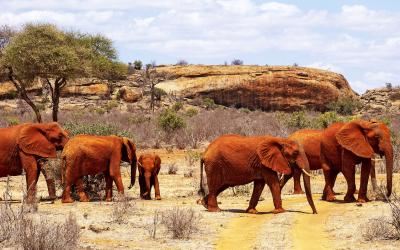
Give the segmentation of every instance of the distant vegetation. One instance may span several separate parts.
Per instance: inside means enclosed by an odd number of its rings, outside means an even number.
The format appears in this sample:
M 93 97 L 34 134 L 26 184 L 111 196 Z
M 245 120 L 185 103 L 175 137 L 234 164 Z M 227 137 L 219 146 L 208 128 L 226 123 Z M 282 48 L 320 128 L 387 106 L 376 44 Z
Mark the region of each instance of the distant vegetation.
M 243 63 L 243 60 L 238 59 L 234 59 L 231 61 L 231 65 L 243 65 L 244 61 Z

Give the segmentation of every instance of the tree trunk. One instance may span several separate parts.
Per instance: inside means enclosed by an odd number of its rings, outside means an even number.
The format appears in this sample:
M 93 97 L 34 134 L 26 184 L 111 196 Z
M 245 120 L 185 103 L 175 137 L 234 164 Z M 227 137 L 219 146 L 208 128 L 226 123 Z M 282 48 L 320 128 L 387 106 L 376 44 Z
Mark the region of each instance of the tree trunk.
M 39 110 L 29 97 L 26 92 L 25 85 L 23 84 L 19 81 L 15 79 L 14 78 L 12 69 L 10 67 L 8 77 L 11 82 L 13 83 L 17 90 L 17 91 L 22 99 L 31 107 L 35 114 L 37 122 L 40 123 L 42 123 L 42 118 Z
M 66 85 L 66 79 L 64 78 L 57 78 L 54 83 L 54 88 L 51 84 L 50 80 L 48 79 L 46 79 L 46 81 L 49 86 L 51 92 L 52 104 L 52 118 L 54 122 L 58 122 L 58 119 L 59 103 L 61 89 Z

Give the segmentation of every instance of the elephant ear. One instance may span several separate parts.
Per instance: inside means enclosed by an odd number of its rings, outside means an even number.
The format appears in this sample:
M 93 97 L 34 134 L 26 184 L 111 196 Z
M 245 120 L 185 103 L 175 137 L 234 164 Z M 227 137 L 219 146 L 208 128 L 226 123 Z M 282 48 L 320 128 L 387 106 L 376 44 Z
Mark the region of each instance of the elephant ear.
M 122 159 L 125 161 L 129 161 L 129 163 L 132 163 L 134 157 L 133 153 L 134 154 L 136 150 L 136 147 L 134 143 L 129 139 L 125 137 L 123 137 L 122 140 L 123 145 L 122 150 Z
M 49 158 L 56 158 L 56 147 L 47 139 L 46 134 L 46 129 L 43 124 L 26 124 L 21 130 L 18 140 L 18 144 L 20 149 L 24 152 L 28 154 L 35 155 L 42 157 Z
M 357 156 L 365 158 L 370 158 L 373 156 L 374 152 L 367 139 L 363 131 L 370 129 L 371 122 L 363 121 L 355 121 L 345 124 L 336 134 L 336 138 L 338 142 L 341 146 L 357 155 Z
M 291 174 L 291 170 L 289 166 L 289 164 L 285 157 L 283 155 L 281 149 L 282 151 L 283 146 L 281 143 L 276 140 L 272 139 L 267 139 L 258 145 L 257 149 L 257 153 L 263 165 L 277 172 L 279 172 L 286 175 Z

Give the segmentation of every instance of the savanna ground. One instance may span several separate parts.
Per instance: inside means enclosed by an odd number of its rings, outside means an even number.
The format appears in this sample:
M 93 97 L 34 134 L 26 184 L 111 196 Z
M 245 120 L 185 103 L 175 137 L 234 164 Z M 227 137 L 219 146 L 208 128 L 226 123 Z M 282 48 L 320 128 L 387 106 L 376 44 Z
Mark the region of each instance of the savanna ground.
M 309 126 L 319 126 L 318 115 L 312 114 L 298 118 L 299 114 L 280 118 L 283 114 L 266 113 L 257 111 L 217 109 L 188 114 L 187 110 L 177 110 L 174 114 L 181 118 L 186 125 L 176 128 L 163 126 L 155 115 L 144 113 L 139 115 L 114 112 L 99 114 L 68 113 L 61 116 L 61 124 L 69 130 L 72 135 L 85 132 L 100 134 L 117 134 L 133 137 L 139 149 L 138 155 L 144 152 L 154 152 L 160 155 L 162 162 L 161 172 L 159 176 L 162 201 L 139 199 L 139 191 L 138 182 L 131 190 L 127 189 L 130 177 L 128 165 L 122 165 L 123 179 L 127 201 L 116 201 L 112 202 L 94 201 L 87 203 L 76 202 L 72 204 L 62 204 L 60 200 L 53 202 L 39 201 L 36 216 L 43 216 L 53 221 L 63 221 L 71 214 L 75 217 L 80 230 L 78 248 L 83 249 L 396 249 L 400 248 L 400 241 L 371 237 L 368 225 L 377 220 L 390 220 L 391 210 L 388 203 L 381 201 L 374 201 L 360 205 L 355 203 L 330 203 L 319 200 L 324 184 L 323 176 L 316 173 L 312 181 L 313 196 L 318 211 L 318 215 L 313 215 L 304 195 L 292 195 L 293 181 L 288 182 L 283 191 L 283 206 L 288 212 L 276 215 L 270 213 L 273 207 L 269 188 L 265 188 L 260 202 L 257 208 L 260 213 L 256 215 L 245 214 L 252 189 L 252 184 L 227 190 L 218 197 L 222 213 L 209 213 L 201 206 L 196 204 L 200 173 L 198 159 L 200 154 L 211 140 L 221 134 L 234 133 L 247 135 L 260 134 L 270 134 L 278 136 L 286 136 L 300 124 L 305 123 Z M 182 239 L 175 239 L 162 220 L 172 211 L 184 211 L 178 217 L 190 217 L 194 225 Z M 10 205 L 16 209 L 20 206 L 25 181 L 24 176 L 10 177 L 9 185 L 14 202 Z M 18 114 L 3 114 L 2 126 L 29 120 L 30 116 Z M 335 189 L 340 200 L 347 189 L 343 176 L 339 175 Z M 38 197 L 48 196 L 45 182 L 41 174 L 38 186 Z M 394 177 L 394 192 L 400 193 L 400 175 L 396 173 Z M 3 177 L 0 181 L 0 195 L 6 190 L 7 180 Z M 379 179 L 385 183 L 385 176 L 378 166 Z M 62 188 L 58 187 L 58 195 L 61 195 Z M 375 197 L 374 193 L 370 191 L 370 198 Z M 397 127 L 398 123 L 394 121 L 392 126 Z M 7 246 L 4 241 L 1 246 Z

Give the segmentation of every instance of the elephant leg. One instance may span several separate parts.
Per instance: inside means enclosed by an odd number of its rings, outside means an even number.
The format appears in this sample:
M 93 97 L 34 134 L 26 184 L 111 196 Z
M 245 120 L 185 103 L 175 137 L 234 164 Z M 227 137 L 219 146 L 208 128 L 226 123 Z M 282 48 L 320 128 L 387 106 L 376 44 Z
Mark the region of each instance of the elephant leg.
M 301 171 L 297 169 L 296 168 L 293 172 L 294 185 L 294 189 L 293 194 L 304 194 L 303 190 L 302 190 L 300 182 L 301 176 Z
M 79 197 L 80 202 L 89 202 L 90 200 L 86 193 L 85 194 L 84 187 L 84 183 L 82 178 L 80 178 L 74 183 L 76 184 L 77 192 L 77 193 Z
M 281 190 L 283 189 L 286 184 L 292 177 L 292 175 L 290 174 L 288 175 L 283 175 L 283 176 L 280 181 L 280 186 Z
M 347 202 L 352 202 L 356 201 L 354 194 L 356 189 L 355 180 L 355 166 L 356 165 L 345 162 L 343 164 L 342 172 L 346 180 L 348 186 L 346 196 L 345 194 L 344 201 Z
M 146 191 L 146 187 L 144 175 L 141 173 L 139 176 L 139 180 L 140 192 L 140 196 L 143 200 L 144 199 L 144 195 Z
M 323 193 L 322 200 L 331 201 L 337 200 L 336 199 L 335 194 L 333 190 L 333 188 L 335 184 L 336 178 L 339 172 L 333 169 L 325 170 L 326 169 L 323 170 L 325 181 L 325 185 Z
M 145 172 L 144 175 L 145 183 L 146 187 L 146 191 L 143 195 L 144 199 L 150 200 L 151 199 L 150 195 L 151 183 L 151 172 Z
M 40 170 L 42 173 L 46 181 L 47 186 L 49 195 L 49 199 L 51 200 L 55 200 L 57 198 L 56 193 L 55 183 L 54 179 L 50 178 L 49 177 L 46 170 L 42 167 Z
M 38 180 L 40 172 L 40 170 L 37 164 L 35 157 L 30 155 L 26 155 L 25 153 L 21 152 L 20 155 L 21 162 L 24 169 L 26 173 L 27 193 L 27 203 L 35 203 L 36 201 L 36 187 Z
M 281 193 L 278 176 L 275 174 L 268 174 L 265 179 L 268 186 L 269 186 L 273 199 L 274 207 L 276 208 L 272 211 L 275 215 L 277 213 L 281 213 L 285 211 L 282 206 Z
M 113 180 L 107 171 L 105 172 L 104 173 L 105 180 L 106 184 L 106 192 L 105 201 L 110 202 L 112 201 L 112 188 Z
M 361 173 L 360 187 L 357 201 L 362 203 L 367 202 L 370 200 L 367 197 L 367 195 L 368 181 L 371 169 L 372 164 L 370 159 L 367 159 L 362 162 Z
M 161 200 L 160 191 L 159 184 L 158 175 L 156 174 L 154 175 L 154 179 L 155 195 L 155 199 L 157 200 Z
M 256 214 L 258 212 L 256 209 L 259 199 L 265 186 L 265 181 L 263 180 L 256 180 L 254 181 L 253 192 L 249 203 L 249 207 L 246 210 L 247 214 L 248 213 Z

